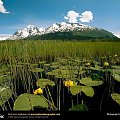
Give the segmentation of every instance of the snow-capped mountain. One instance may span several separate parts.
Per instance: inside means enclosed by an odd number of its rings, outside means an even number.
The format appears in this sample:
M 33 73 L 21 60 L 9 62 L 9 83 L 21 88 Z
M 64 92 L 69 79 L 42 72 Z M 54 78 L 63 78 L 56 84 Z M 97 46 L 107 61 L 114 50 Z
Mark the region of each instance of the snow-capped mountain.
M 51 36 L 50 34 L 52 34 L 52 35 L 51 39 L 52 37 L 53 39 L 55 35 L 56 37 L 55 37 L 57 40 L 57 36 L 59 37 L 59 34 L 58 34 L 60 31 L 61 35 L 60 38 L 65 36 L 67 32 L 68 33 L 71 32 L 75 32 L 77 33 L 77 37 L 76 35 L 72 35 L 76 38 L 76 36 L 78 40 L 80 36 L 90 38 L 104 38 L 109 37 L 107 38 L 111 37 L 109 38 L 116 37 L 113 34 L 105 30 L 94 27 L 92 27 L 87 25 L 76 23 L 62 22 L 60 23 L 55 23 L 47 28 L 39 28 L 32 25 L 29 25 L 25 28 L 21 30 L 19 30 L 16 32 L 9 38 L 7 38 L 12 40 L 19 39 L 23 39 L 29 37 L 29 38 L 32 37 L 32 38 L 37 35 L 42 36 L 41 40 L 42 39 L 49 39 L 49 37 L 47 35 Z
M 92 30 L 96 29 L 96 28 L 88 26 L 88 25 L 81 24 L 77 23 L 72 23 L 62 22 L 60 23 L 55 23 L 49 27 L 47 28 L 39 28 L 32 25 L 29 25 L 25 28 L 21 30 L 16 31 L 12 36 L 7 39 L 11 39 L 13 40 L 17 39 L 21 39 L 32 36 L 38 35 L 42 35 L 50 33 L 61 32 L 65 32 L 77 30 L 77 31 L 81 30 L 82 31 L 88 29 Z
M 10 37 L 7 39 L 12 39 L 13 40 L 18 39 L 22 39 L 30 36 L 39 35 L 43 34 L 44 29 L 42 28 L 38 28 L 33 25 L 28 25 L 27 27 L 21 30 L 19 30 L 16 32 Z
M 45 34 L 50 33 L 58 32 L 62 32 L 75 31 L 73 30 L 79 31 L 83 31 L 87 29 L 92 30 L 97 29 L 95 28 L 87 25 L 76 23 L 70 23 L 66 22 L 62 22 L 60 23 L 55 23 L 51 26 L 47 28 L 46 29 Z
M 0 34 L 0 41 L 8 39 L 11 35 L 7 34 Z

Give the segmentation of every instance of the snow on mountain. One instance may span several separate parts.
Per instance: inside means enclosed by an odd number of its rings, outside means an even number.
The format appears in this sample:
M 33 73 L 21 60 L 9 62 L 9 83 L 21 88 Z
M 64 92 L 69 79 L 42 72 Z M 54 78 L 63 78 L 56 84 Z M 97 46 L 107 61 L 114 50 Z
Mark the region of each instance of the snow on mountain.
M 120 34 L 117 34 L 113 33 L 116 37 L 120 38 Z
M 95 28 L 87 25 L 76 23 L 72 23 L 63 22 L 59 23 L 55 23 L 51 26 L 47 28 L 46 29 L 45 34 L 49 33 L 60 32 L 64 32 L 77 30 L 77 31 L 81 30 L 82 31 L 88 29 L 93 30 L 97 28 Z
M 55 23 L 47 28 L 39 28 L 32 25 L 29 25 L 25 28 L 21 30 L 19 30 L 16 32 L 10 37 L 8 39 L 14 40 L 17 39 L 24 39 L 24 38 L 33 36 L 38 35 L 42 35 L 50 33 L 61 32 L 77 31 L 89 31 L 87 30 L 91 31 L 95 30 L 100 31 L 102 30 L 94 27 L 92 27 L 84 24 L 76 23 L 62 22 L 60 23 Z
M 44 29 L 35 27 L 34 25 L 28 25 L 27 27 L 21 30 L 19 30 L 16 32 L 10 37 L 7 39 L 12 39 L 13 40 L 18 39 L 22 39 L 30 36 L 39 35 L 43 34 Z
M 11 35 L 7 34 L 0 34 L 0 41 L 8 39 Z

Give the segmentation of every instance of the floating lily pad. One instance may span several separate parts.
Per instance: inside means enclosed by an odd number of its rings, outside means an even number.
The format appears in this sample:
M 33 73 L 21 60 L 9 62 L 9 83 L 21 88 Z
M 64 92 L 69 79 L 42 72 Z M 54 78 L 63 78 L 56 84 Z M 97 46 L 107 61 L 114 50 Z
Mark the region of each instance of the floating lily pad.
M 38 72 L 36 73 L 41 72 L 41 74 L 44 70 L 41 68 L 35 68 L 30 70 L 33 72 Z
M 74 75 L 75 74 L 78 74 L 80 72 L 77 70 L 73 70 Z
M 62 58 L 59 59 L 60 63 L 65 63 L 69 60 L 65 59 L 60 59 Z
M 71 79 L 76 77 L 78 75 L 70 74 L 62 74 L 54 76 L 57 78 L 62 78 Z
M 79 70 L 79 66 L 75 66 L 65 65 L 64 66 L 60 66 L 59 69 L 68 70 Z M 73 64 L 72 63 L 72 65 L 73 65 Z
M 68 70 L 54 69 L 56 70 L 51 71 L 46 74 L 50 75 L 54 75 L 57 76 L 62 75 L 66 75 L 70 74 L 70 71 Z
M 75 59 L 76 64 L 77 63 L 81 63 L 80 59 Z
M 45 67 L 49 67 L 51 65 L 49 64 L 44 64 Z
M 45 98 L 45 97 L 37 95 L 25 93 L 21 95 L 16 99 L 16 101 L 14 103 L 14 108 L 13 108 L 16 112 L 16 110 L 19 111 L 29 111 L 35 107 L 38 106 L 44 108 L 48 108 L 48 103 L 46 99 Z
M 37 62 L 36 64 L 30 64 L 30 67 L 38 67 L 38 66 Z
M 120 82 L 120 75 L 119 74 L 115 74 L 114 72 L 113 76 L 116 81 Z
M 41 88 L 45 88 L 47 85 L 54 86 L 55 84 L 52 80 L 46 79 L 39 79 L 36 83 L 36 85 L 40 87 Z
M 120 69 L 112 69 L 112 73 L 115 74 L 120 74 Z
M 72 95 L 75 95 L 82 91 L 82 87 L 78 85 L 77 85 L 70 87 L 70 91 Z
M 84 71 L 79 71 L 78 73 L 80 74 L 84 74 L 86 72 Z
M 2 86 L 6 86 L 4 85 L 10 86 L 10 84 L 12 77 L 9 75 L 4 75 L 0 76 L 0 85 Z
M 69 109 L 69 111 L 88 111 L 88 109 L 86 105 L 84 104 L 80 104 L 76 105 Z
M 102 69 L 100 66 L 96 65 L 94 66 L 96 67 L 91 67 L 92 70 L 94 70 L 98 71 Z
M 60 65 L 60 62 L 53 62 L 50 64 L 54 66 L 55 65 Z
M 9 70 L 9 67 L 5 66 L 3 66 L 0 68 L 0 72 L 5 72 Z
M 103 84 L 103 81 L 101 80 L 96 80 L 92 81 L 92 79 L 88 77 L 84 78 L 83 77 L 81 81 L 80 79 L 80 83 L 81 83 L 87 86 L 98 86 Z
M 54 65 L 50 66 L 50 68 L 56 69 L 59 68 L 59 65 Z
M 112 99 L 120 105 L 120 94 L 116 93 L 112 93 L 114 94 L 111 94 Z
M 8 87 L 1 87 L 0 85 L 0 106 L 2 106 L 7 100 L 8 102 L 8 100 L 12 95 L 12 90 Z
M 112 66 L 113 69 L 119 69 L 120 71 L 120 66 Z
M 94 91 L 92 87 L 86 86 L 81 86 L 82 90 L 85 94 L 86 95 L 89 97 L 93 97 L 94 93 Z
M 47 73 L 49 75 L 57 75 L 61 74 L 61 70 L 60 69 L 57 69 L 53 70 Z
M 63 69 L 64 70 L 69 69 L 69 66 L 65 65 L 67 66 L 63 65 L 65 66 L 60 66 L 59 69 Z
M 39 64 L 45 64 L 47 62 L 45 61 L 40 61 Z

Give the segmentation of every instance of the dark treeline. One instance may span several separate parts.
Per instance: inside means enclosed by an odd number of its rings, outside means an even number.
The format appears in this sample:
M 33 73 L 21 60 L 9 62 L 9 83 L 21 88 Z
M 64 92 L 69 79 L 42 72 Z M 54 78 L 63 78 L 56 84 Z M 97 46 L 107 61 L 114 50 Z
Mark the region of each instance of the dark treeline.
M 111 33 L 107 33 L 107 34 L 103 32 L 104 33 L 99 34 L 101 33 L 93 32 L 86 32 L 88 33 L 81 32 L 83 33 L 77 32 L 58 32 L 54 33 L 50 33 L 42 35 L 31 36 L 24 39 L 27 40 L 25 39 L 36 40 L 73 40 L 77 41 L 75 40 L 80 41 L 93 41 L 91 42 L 98 41 L 106 41 L 104 42 L 109 41 L 113 41 L 111 42 L 116 41 L 120 41 L 120 39 L 116 37 L 115 36 L 110 34 Z

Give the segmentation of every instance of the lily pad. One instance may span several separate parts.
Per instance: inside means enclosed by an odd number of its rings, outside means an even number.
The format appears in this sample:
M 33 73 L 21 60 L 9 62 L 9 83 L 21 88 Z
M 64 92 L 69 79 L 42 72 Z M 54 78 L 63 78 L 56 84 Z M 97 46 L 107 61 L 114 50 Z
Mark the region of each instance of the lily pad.
M 120 71 L 120 66 L 112 66 L 113 69 L 119 69 Z
M 55 86 L 55 84 L 52 80 L 46 79 L 39 79 L 36 83 L 36 85 L 40 87 L 40 88 L 44 88 L 48 85 L 53 86 Z
M 14 103 L 14 108 L 12 108 L 16 111 L 17 110 L 18 111 L 22 111 L 20 110 L 25 111 L 29 111 L 33 109 L 34 107 L 38 106 L 44 108 L 48 108 L 48 103 L 46 99 L 45 98 L 45 97 L 37 95 L 25 93 L 21 95 L 16 99 L 16 101 Z
M 5 72 L 9 70 L 9 67 L 7 66 L 3 66 L 1 67 L 0 68 L 0 72 Z
M 92 70 L 99 71 L 103 68 L 99 67 L 101 66 L 95 65 L 95 67 L 91 67 Z
M 89 97 L 93 97 L 94 93 L 94 91 L 92 87 L 86 86 L 81 86 L 82 90 L 85 94 L 86 95 Z
M 30 64 L 30 67 L 38 67 L 38 66 L 37 62 L 36 64 Z
M 59 65 L 54 65 L 50 66 L 50 68 L 56 69 L 59 68 Z
M 78 75 L 70 74 L 62 74 L 54 76 L 57 78 L 62 78 L 71 79 L 76 77 Z
M 26 65 L 30 65 L 30 63 L 20 62 L 17 64 Z
M 69 66 L 67 65 L 63 65 L 65 66 L 60 66 L 59 69 L 65 70 L 69 69 Z
M 66 75 L 70 74 L 70 71 L 68 70 L 54 69 L 56 70 L 51 71 L 46 74 L 50 75 L 54 75 L 57 76 L 62 75 Z
M 50 64 L 54 66 L 55 65 L 60 65 L 60 62 L 53 62 Z
M 112 73 L 115 74 L 120 74 L 120 69 L 112 69 Z
M 39 64 L 45 64 L 47 62 L 45 61 L 40 61 Z
M 120 75 L 119 74 L 115 74 L 114 72 L 113 76 L 116 81 L 120 82 Z
M 120 105 L 120 94 L 116 93 L 112 93 L 114 94 L 111 94 L 112 99 Z
M 49 64 L 44 64 L 45 67 L 49 67 L 51 65 Z
M 6 86 L 4 85 L 10 86 L 11 79 L 12 79 L 10 75 L 4 75 L 0 76 L 0 85 L 2 86 Z
M 87 86 L 98 86 L 104 83 L 103 82 L 102 80 L 96 80 L 92 81 L 92 79 L 88 77 L 84 78 L 83 77 L 81 81 L 80 79 L 80 83 L 81 83 Z
M 12 95 L 12 90 L 8 87 L 0 87 L 0 106 L 2 106 L 7 100 L 8 102 L 8 100 Z
M 82 87 L 78 85 L 77 85 L 70 87 L 70 91 L 72 95 L 75 95 L 82 91 Z
M 36 73 L 41 72 L 41 74 L 44 70 L 41 68 L 35 68 L 30 71 L 34 72 L 38 72 Z

